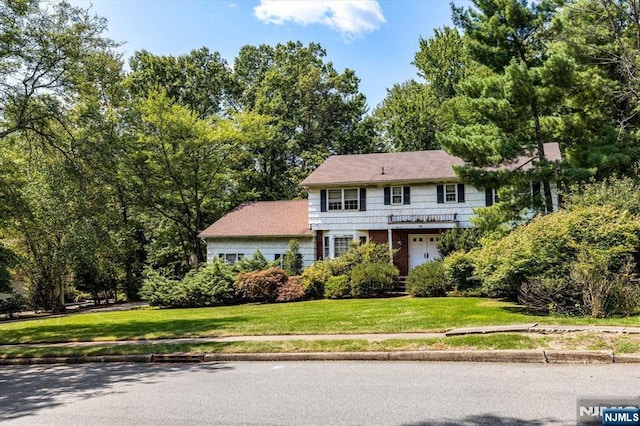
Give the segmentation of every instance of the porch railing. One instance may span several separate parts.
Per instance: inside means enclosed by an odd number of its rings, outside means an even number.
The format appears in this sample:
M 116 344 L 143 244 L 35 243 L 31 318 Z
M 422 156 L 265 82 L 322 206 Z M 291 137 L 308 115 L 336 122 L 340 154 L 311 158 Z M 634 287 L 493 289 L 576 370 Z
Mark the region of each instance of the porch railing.
M 411 215 L 388 215 L 388 224 L 430 223 L 457 223 L 457 212 L 452 214 L 433 214 Z

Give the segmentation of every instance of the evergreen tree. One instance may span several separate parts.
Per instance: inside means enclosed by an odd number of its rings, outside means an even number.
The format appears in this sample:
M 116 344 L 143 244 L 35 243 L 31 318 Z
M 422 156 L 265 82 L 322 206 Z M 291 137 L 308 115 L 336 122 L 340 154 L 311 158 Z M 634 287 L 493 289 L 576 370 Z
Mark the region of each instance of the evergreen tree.
M 448 103 L 456 123 L 438 135 L 442 145 L 448 152 L 465 160 L 466 165 L 455 169 L 461 178 L 480 187 L 521 187 L 531 181 L 542 181 L 544 211 L 553 211 L 550 181 L 553 177 L 554 167 L 547 159 L 543 144 L 550 141 L 547 123 L 557 117 L 566 92 L 574 82 L 574 63 L 570 57 L 549 49 L 549 24 L 555 12 L 555 3 L 548 1 L 530 4 L 525 0 L 474 0 L 471 8 L 453 8 L 453 20 L 464 32 L 470 57 L 487 70 L 468 77 L 457 86 L 457 96 Z M 518 170 L 508 173 L 499 169 L 524 155 L 535 157 L 528 171 Z

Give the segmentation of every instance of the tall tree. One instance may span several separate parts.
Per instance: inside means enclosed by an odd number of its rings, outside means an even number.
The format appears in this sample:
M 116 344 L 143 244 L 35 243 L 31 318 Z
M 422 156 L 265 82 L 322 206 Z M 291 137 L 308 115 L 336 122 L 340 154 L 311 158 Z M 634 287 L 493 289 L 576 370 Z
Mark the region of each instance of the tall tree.
M 436 132 L 442 129 L 438 117 L 440 101 L 434 92 L 433 86 L 411 80 L 401 84 L 395 84 L 391 89 L 387 89 L 387 96 L 374 110 L 373 115 L 378 127 L 378 134 L 383 144 L 393 150 L 403 151 L 427 150 L 440 148 L 435 136 Z
M 592 172 L 598 179 L 614 174 L 633 174 L 632 165 L 640 159 L 640 148 L 637 129 L 640 124 L 638 109 L 640 105 L 640 12 L 638 2 L 634 0 L 578 0 L 570 2 L 563 8 L 554 21 L 554 30 L 558 40 L 555 49 L 562 49 L 577 62 L 576 83 L 569 92 L 566 107 L 570 112 L 559 130 L 565 134 L 565 147 L 568 158 L 572 165 Z
M 278 170 L 278 185 L 255 189 L 262 199 L 274 199 L 291 198 L 299 195 L 298 182 L 331 154 L 341 154 L 369 151 L 372 143 L 370 123 L 362 122 L 366 107 L 365 98 L 358 90 L 359 80 L 353 71 L 348 69 L 339 74 L 330 62 L 325 61 L 326 51 L 314 42 L 304 47 L 299 41 L 273 46 L 266 45 L 242 47 L 234 63 L 234 76 L 240 87 L 239 103 L 244 111 L 271 117 L 272 140 L 262 142 L 271 145 L 268 151 L 274 170 Z M 261 154 L 259 149 L 254 153 L 258 158 Z
M 88 11 L 63 2 L 54 5 L 50 8 L 40 7 L 39 0 L 17 0 L 0 3 L 0 27 L 2 31 L 0 38 L 0 140 L 16 132 L 30 132 L 38 136 L 43 141 L 55 146 L 57 139 L 52 126 L 56 125 L 65 130 L 69 124 L 66 119 L 66 110 L 73 101 L 73 96 L 84 91 L 91 83 L 91 78 L 102 71 L 96 64 L 96 57 L 112 56 L 111 51 L 117 44 L 101 35 L 106 28 L 106 20 L 90 15 Z
M 197 113 L 183 106 L 172 102 L 163 91 L 137 102 L 131 124 L 135 139 L 130 152 L 131 170 L 136 182 L 135 192 L 156 219 L 152 222 L 174 235 L 180 248 L 180 257 L 174 260 L 173 274 L 182 275 L 191 267 L 205 261 L 202 242 L 198 235 L 203 229 L 229 209 L 234 203 L 237 186 L 232 174 L 242 152 L 240 143 L 241 137 L 234 122 L 217 118 L 205 120 L 199 118 Z
M 431 88 L 433 92 L 441 101 L 452 98 L 456 95 L 456 85 L 476 71 L 479 65 L 475 63 L 469 54 L 465 39 L 455 28 L 445 27 L 441 29 L 435 29 L 433 37 L 426 39 L 420 38 L 418 51 L 414 56 L 413 64 L 418 70 L 418 74 Z
M 550 181 L 553 170 L 546 157 L 543 143 L 551 141 L 545 123 L 557 115 L 567 90 L 571 87 L 574 77 L 574 64 L 571 58 L 560 53 L 552 53 L 548 50 L 550 22 L 555 12 L 555 3 L 546 1 L 530 4 L 525 0 L 473 0 L 473 8 L 453 8 L 453 20 L 464 32 L 470 54 L 474 61 L 486 67 L 491 74 L 471 76 L 459 85 L 458 95 L 451 103 L 456 111 L 457 122 L 439 136 L 443 147 L 451 153 L 464 159 L 468 165 L 457 169 L 462 178 L 483 186 L 501 186 L 513 183 L 523 172 L 507 174 L 485 169 L 508 163 L 523 155 L 534 155 L 533 169 L 526 180 L 540 180 L 543 184 L 544 206 L 547 213 L 553 210 Z
M 232 78 L 232 73 L 230 68 L 218 52 L 210 52 L 207 48 L 203 47 L 192 51 L 188 54 L 176 56 L 160 56 L 154 55 L 144 50 L 136 52 L 130 60 L 131 72 L 128 77 L 129 92 L 136 98 L 145 98 L 154 92 L 165 91 L 168 97 L 174 102 L 184 106 L 195 112 L 201 118 L 207 118 L 221 113 L 227 108 L 238 109 L 235 104 L 237 93 L 237 87 Z

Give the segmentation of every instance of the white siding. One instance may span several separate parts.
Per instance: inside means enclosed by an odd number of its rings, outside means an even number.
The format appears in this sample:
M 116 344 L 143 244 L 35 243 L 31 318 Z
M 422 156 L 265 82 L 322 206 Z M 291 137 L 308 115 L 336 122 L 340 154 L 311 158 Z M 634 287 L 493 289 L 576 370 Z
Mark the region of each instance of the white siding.
M 456 223 L 446 223 L 388 224 L 389 215 L 410 215 L 457 214 L 458 227 L 472 227 L 471 219 L 474 215 L 473 208 L 486 207 L 485 190 L 476 188 L 470 185 L 465 185 L 465 203 L 437 203 L 437 184 L 432 184 L 418 184 L 410 185 L 410 205 L 384 205 L 384 187 L 367 187 L 366 200 L 366 211 L 333 211 L 321 212 L 320 189 L 313 188 L 309 189 L 308 199 L 309 207 L 309 222 L 313 230 L 353 233 L 359 230 L 378 230 L 410 228 L 416 229 L 453 228 Z M 557 209 L 557 186 L 552 185 L 554 209 Z
M 366 211 L 335 211 L 321 212 L 320 203 L 320 189 L 309 189 L 309 221 L 313 230 L 343 230 L 347 231 L 356 230 L 382 230 L 392 228 L 407 228 L 407 224 L 388 225 L 388 216 L 393 215 L 457 214 L 459 226 L 467 227 L 471 226 L 470 219 L 473 215 L 473 208 L 485 206 L 485 192 L 465 184 L 465 203 L 437 203 L 437 191 L 436 184 L 423 184 L 419 185 L 411 185 L 410 205 L 384 205 L 384 187 L 367 187 Z M 455 227 L 454 223 L 423 223 L 410 226 L 414 228 L 446 228 Z
M 282 255 L 287 251 L 290 238 L 236 238 L 223 240 L 219 239 L 207 239 L 207 261 L 210 262 L 220 254 L 237 253 L 243 254 L 247 257 L 251 257 L 256 250 L 260 250 L 267 261 L 273 261 L 276 254 Z M 315 260 L 315 240 L 312 238 L 298 238 L 300 245 L 299 251 L 302 256 L 304 267 L 310 266 Z

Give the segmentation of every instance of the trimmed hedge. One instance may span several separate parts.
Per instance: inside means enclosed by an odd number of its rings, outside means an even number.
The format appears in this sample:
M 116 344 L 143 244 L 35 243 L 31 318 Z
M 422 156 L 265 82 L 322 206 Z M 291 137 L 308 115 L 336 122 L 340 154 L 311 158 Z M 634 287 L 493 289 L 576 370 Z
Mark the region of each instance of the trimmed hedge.
M 423 264 L 411 270 L 407 278 L 406 286 L 407 292 L 413 296 L 420 297 L 439 297 L 446 296 L 450 286 L 445 275 L 445 269 L 441 260 L 435 260 Z
M 392 290 L 394 281 L 398 278 L 399 272 L 395 266 L 389 263 L 363 263 L 355 266 L 351 273 L 351 296 L 358 298 L 363 298 L 381 296 Z
M 279 268 L 272 267 L 262 271 L 252 272 L 241 272 L 238 276 L 234 284 L 236 290 L 236 294 L 246 301 L 254 301 L 274 302 L 277 300 L 280 288 L 284 286 L 290 278 L 285 271 Z

